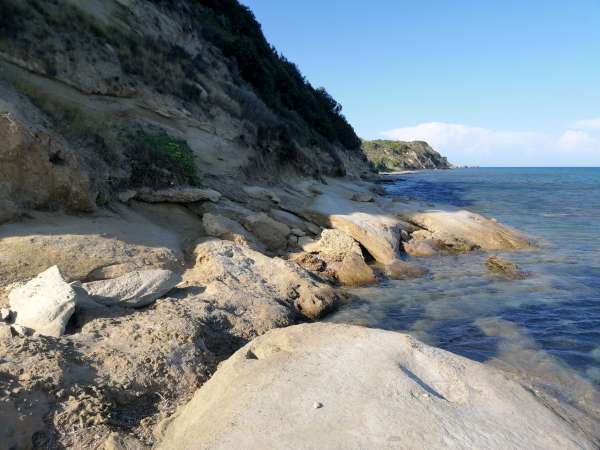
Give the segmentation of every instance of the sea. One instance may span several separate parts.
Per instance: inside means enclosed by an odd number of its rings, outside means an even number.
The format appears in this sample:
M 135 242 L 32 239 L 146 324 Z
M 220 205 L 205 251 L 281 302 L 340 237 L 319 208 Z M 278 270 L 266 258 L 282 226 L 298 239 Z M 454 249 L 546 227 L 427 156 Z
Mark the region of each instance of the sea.
M 486 253 L 478 252 L 421 258 L 408 257 L 404 259 L 426 267 L 430 274 L 421 279 L 390 281 L 378 286 L 351 290 L 357 299 L 340 310 L 329 319 L 335 322 L 351 323 L 409 333 L 429 344 L 476 361 L 496 366 L 546 387 L 565 399 L 599 408 L 597 392 L 600 387 L 600 168 L 465 168 L 461 169 L 423 171 L 391 176 L 382 184 L 388 196 L 466 209 L 491 217 L 536 237 L 541 245 L 538 249 L 493 253 L 517 263 L 530 276 L 523 280 L 509 281 L 489 275 L 485 266 Z

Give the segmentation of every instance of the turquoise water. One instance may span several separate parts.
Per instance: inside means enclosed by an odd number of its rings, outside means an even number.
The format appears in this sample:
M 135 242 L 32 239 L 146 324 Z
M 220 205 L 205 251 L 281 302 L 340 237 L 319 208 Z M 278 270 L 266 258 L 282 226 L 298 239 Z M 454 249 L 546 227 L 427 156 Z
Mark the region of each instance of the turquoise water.
M 388 195 L 462 207 L 491 217 L 543 239 L 540 250 L 497 253 L 518 263 L 532 277 L 521 281 L 505 281 L 487 275 L 484 262 L 487 255 L 478 253 L 425 258 L 406 258 L 430 269 L 430 276 L 414 281 L 392 281 L 383 286 L 354 290 L 359 300 L 339 311 L 331 320 L 355 323 L 408 332 L 431 344 L 478 361 L 495 364 L 555 385 L 557 391 L 571 389 L 574 379 L 597 387 L 600 383 L 600 168 L 479 168 L 444 171 L 426 171 L 398 176 L 384 185 Z

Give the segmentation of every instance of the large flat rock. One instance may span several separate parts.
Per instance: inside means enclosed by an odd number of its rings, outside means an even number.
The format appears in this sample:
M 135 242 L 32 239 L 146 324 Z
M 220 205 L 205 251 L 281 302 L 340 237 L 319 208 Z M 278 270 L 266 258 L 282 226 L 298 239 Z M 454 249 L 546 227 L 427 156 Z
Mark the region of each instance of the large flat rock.
M 501 449 L 514 448 L 541 449 L 591 449 L 596 447 L 580 431 L 539 401 L 533 394 L 495 369 L 423 344 L 405 334 L 352 326 L 319 323 L 274 330 L 246 345 L 220 366 L 213 378 L 200 389 L 186 406 L 180 408 L 166 428 L 158 449 L 313 449 L 317 448 L 340 449 L 388 448 L 433 449 Z

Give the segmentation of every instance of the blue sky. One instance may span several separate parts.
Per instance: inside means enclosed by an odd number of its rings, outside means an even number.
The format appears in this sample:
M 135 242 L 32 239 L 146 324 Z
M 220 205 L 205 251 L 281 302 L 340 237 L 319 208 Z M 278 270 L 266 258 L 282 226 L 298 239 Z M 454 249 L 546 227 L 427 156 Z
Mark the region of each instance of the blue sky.
M 240 0 L 253 10 L 268 40 L 289 59 L 295 63 L 314 86 L 324 86 L 344 107 L 343 111 L 361 138 L 425 139 L 457 164 L 518 166 L 527 165 L 600 165 L 600 0 L 525 1 L 463 0 L 373 0 L 369 2 L 354 0 Z

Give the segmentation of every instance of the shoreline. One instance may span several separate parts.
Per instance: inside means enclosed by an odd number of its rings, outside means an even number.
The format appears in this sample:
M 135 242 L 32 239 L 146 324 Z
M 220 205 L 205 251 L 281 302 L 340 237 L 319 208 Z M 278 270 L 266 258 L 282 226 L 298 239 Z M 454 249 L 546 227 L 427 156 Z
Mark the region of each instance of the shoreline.
M 69 342 L 83 358 L 93 358 L 79 370 L 89 366 L 105 380 L 86 383 L 108 393 L 109 397 L 75 397 L 73 406 L 90 409 L 95 430 L 93 435 L 75 425 L 74 417 L 60 415 L 59 435 L 69 443 L 67 431 L 90 440 L 86 448 L 111 437 L 108 419 L 112 406 L 96 409 L 93 405 L 129 403 L 128 414 L 142 414 L 146 421 L 128 430 L 142 446 L 163 440 L 158 430 L 169 425 L 174 410 L 185 411 L 185 405 L 197 387 L 218 375 L 217 365 L 271 329 L 294 329 L 296 324 L 317 319 L 350 299 L 343 286 L 367 285 L 387 278 L 421 277 L 424 269 L 400 259 L 400 250 L 419 256 L 478 249 L 526 248 L 534 244 L 529 237 L 476 214 L 460 211 L 419 211 L 417 205 L 377 194 L 377 184 L 343 178 L 326 180 L 327 185 L 307 179 L 285 186 L 221 186 L 221 191 L 203 192 L 209 199 L 187 203 L 192 191 L 173 191 L 143 195 L 151 201 L 128 200 L 91 216 L 69 216 L 53 213 L 31 213 L 31 218 L 0 226 L 0 253 L 13 255 L 15 265 L 3 267 L 0 280 L 23 283 L 55 264 L 66 282 L 82 281 L 92 300 L 82 300 L 76 287 L 74 315 L 64 319 L 66 333 L 50 341 L 43 334 L 14 323 L 15 310 L 11 312 L 8 325 L 0 325 L 8 359 L 0 368 L 21 380 L 23 371 L 33 380 L 45 380 L 53 371 L 49 361 L 25 350 L 21 343 L 44 343 L 68 360 L 64 344 Z M 131 310 L 112 287 L 117 281 L 154 268 L 179 273 L 183 281 L 148 304 Z M 21 393 L 10 400 L 16 409 L 21 397 L 36 392 L 47 399 L 50 411 L 60 411 L 67 406 L 53 391 L 72 391 L 81 381 L 50 383 L 54 390 L 40 391 L 29 381 L 17 381 L 14 388 Z M 136 390 L 131 381 L 133 367 L 142 397 L 165 398 L 157 404 L 158 412 L 150 413 L 130 398 Z M 114 293 L 110 304 L 96 303 L 95 288 Z M 46 428 L 44 411 L 32 433 Z M 179 364 L 166 363 L 182 352 L 187 355 Z M 127 350 L 120 348 L 132 339 L 141 341 Z M 22 261 L 36 261 L 23 271 Z M 192 254 L 194 259 L 184 262 L 182 255 Z M 366 264 L 367 258 L 374 258 L 378 264 Z M 166 379 L 180 379 L 176 387 Z M 94 248 L 93 258 L 85 255 Z M 401 373 L 396 382 L 405 382 Z M 172 346 L 173 335 L 179 344 Z

